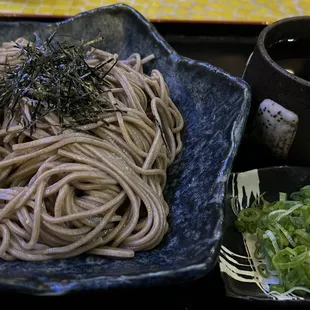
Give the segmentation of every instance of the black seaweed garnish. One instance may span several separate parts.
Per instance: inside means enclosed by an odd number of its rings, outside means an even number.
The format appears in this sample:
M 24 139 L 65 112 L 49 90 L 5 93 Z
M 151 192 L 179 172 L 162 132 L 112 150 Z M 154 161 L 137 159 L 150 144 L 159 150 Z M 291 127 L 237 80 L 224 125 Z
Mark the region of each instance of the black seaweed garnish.
M 5 109 L 11 118 L 16 120 L 26 129 L 30 129 L 31 133 L 35 128 L 36 122 L 49 113 L 54 112 L 58 117 L 61 129 L 66 128 L 72 128 L 101 120 L 104 113 L 116 108 L 104 95 L 104 87 L 107 83 L 104 78 L 116 64 L 118 60 L 113 57 L 100 63 L 94 67 L 89 66 L 85 60 L 87 52 L 97 43 L 102 41 L 103 37 L 87 42 L 81 41 L 77 44 L 71 44 L 66 40 L 61 42 L 56 40 L 57 32 L 55 32 L 44 41 L 35 33 L 33 41 L 24 46 L 16 42 L 16 47 L 20 48 L 20 57 L 24 57 L 20 65 L 12 67 L 7 62 L 5 76 L 0 82 L 0 107 Z M 26 118 L 19 104 L 22 97 L 30 98 L 31 102 L 31 122 Z

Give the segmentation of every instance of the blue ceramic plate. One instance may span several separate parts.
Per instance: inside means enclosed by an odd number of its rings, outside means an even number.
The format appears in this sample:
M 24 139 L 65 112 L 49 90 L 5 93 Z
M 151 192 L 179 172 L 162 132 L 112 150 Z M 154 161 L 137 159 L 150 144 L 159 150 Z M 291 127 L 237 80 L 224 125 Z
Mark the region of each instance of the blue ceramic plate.
M 286 304 L 291 302 L 295 306 L 301 304 L 310 304 L 310 293 L 303 296 L 299 296 L 293 293 L 287 294 L 279 294 L 271 292 L 269 284 L 278 284 L 278 278 L 274 276 L 263 278 L 260 274 L 257 267 L 261 261 L 256 259 L 254 254 L 255 248 L 255 239 L 248 235 L 239 233 L 235 227 L 236 216 L 232 210 L 231 199 L 235 196 L 239 202 L 237 208 L 244 208 L 250 206 L 256 197 L 264 193 L 264 198 L 271 202 L 279 199 L 279 192 L 287 193 L 288 197 L 293 192 L 299 191 L 303 186 L 310 185 L 310 167 L 299 167 L 282 166 L 278 167 L 262 168 L 238 173 L 233 173 L 230 177 L 228 184 L 227 199 L 226 228 L 220 253 L 220 268 L 228 296 L 249 300 L 258 300 L 270 302 L 277 301 L 277 304 L 281 302 Z
M 48 25 L 32 22 L 0 23 L 0 42 L 16 39 L 21 36 L 29 38 L 36 31 L 43 39 L 59 28 L 59 33 L 89 40 L 96 38 L 101 34 L 105 37 L 101 48 L 124 58 L 137 51 L 143 56 L 154 53 L 157 59 L 151 63 L 147 69 L 158 68 L 162 73 L 170 89 L 172 98 L 185 118 L 185 127 L 182 138 L 184 143 L 183 151 L 169 170 L 165 196 L 171 208 L 170 223 L 170 230 L 163 242 L 154 250 L 137 254 L 135 258 L 126 260 L 104 258 L 92 256 L 81 256 L 73 259 L 33 263 L 21 262 L 0 262 L 0 288 L 19 290 L 37 294 L 61 294 L 71 291 L 92 290 L 134 286 L 167 285 L 177 282 L 192 280 L 207 274 L 214 266 L 217 260 L 223 231 L 225 184 L 230 174 L 232 165 L 240 142 L 248 115 L 250 104 L 250 92 L 246 83 L 210 65 L 180 56 L 169 46 L 151 24 L 135 10 L 125 5 L 118 4 L 97 9 L 80 14 L 63 22 Z

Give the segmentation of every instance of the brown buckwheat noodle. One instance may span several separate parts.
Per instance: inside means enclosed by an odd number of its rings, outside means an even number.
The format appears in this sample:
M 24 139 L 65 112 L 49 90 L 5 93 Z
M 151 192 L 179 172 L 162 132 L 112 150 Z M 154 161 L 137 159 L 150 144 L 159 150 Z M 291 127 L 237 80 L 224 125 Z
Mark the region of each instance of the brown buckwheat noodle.
M 180 133 L 183 127 L 183 118 L 170 97 L 168 88 L 162 75 L 158 70 L 153 70 L 150 76 L 143 72 L 144 64 L 153 59 L 153 54 L 143 59 L 137 52 L 124 61 L 118 61 L 105 78 L 111 86 L 102 95 L 118 106 L 118 110 L 105 113 L 102 120 L 80 127 L 77 132 L 69 129 L 59 132 L 59 120 L 55 114 L 50 113 L 37 123 L 36 130 L 31 134 L 15 121 L 10 121 L 5 112 L 0 136 L 0 257 L 8 261 L 16 259 L 31 261 L 36 261 L 74 257 L 83 253 L 116 257 L 133 257 L 136 251 L 150 250 L 160 243 L 168 229 L 167 217 L 170 210 L 163 196 L 163 189 L 166 183 L 166 171 L 182 148 Z M 0 49 L 0 64 L 6 62 L 13 66 L 23 61 L 15 42 L 7 42 Z M 92 57 L 86 60 L 91 67 L 103 61 L 117 56 L 98 49 L 92 51 Z M 33 100 L 23 96 L 19 103 L 30 121 Z M 22 45 L 26 45 L 27 41 L 22 38 L 16 41 Z M 5 74 L 4 65 L 0 65 L 0 76 Z

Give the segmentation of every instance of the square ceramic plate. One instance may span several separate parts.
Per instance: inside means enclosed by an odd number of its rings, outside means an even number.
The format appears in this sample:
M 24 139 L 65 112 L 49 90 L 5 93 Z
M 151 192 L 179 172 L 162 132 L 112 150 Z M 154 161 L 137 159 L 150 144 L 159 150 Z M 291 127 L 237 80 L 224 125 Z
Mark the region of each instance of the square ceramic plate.
M 211 65 L 180 56 L 169 46 L 151 24 L 135 10 L 127 6 L 119 4 L 105 7 L 80 14 L 63 22 L 46 25 L 34 22 L 0 23 L 0 42 L 13 40 L 21 36 L 29 38 L 36 32 L 44 39 L 58 28 L 58 33 L 89 40 L 96 38 L 99 34 L 104 36 L 103 44 L 98 47 L 119 55 L 120 59 L 127 57 L 137 51 L 143 56 L 153 53 L 157 58 L 147 67 L 148 72 L 154 67 L 161 71 L 170 89 L 170 95 L 185 118 L 185 126 L 182 137 L 184 145 L 181 153 L 168 171 L 168 179 L 164 194 L 170 208 L 169 224 L 171 228 L 160 246 L 151 251 L 139 253 L 132 259 L 111 259 L 87 255 L 65 260 L 38 262 L 0 262 L 0 288 L 18 290 L 38 294 L 61 294 L 72 291 L 106 289 L 119 287 L 161 285 L 192 280 L 207 274 L 217 262 L 223 231 L 225 184 L 230 174 L 233 162 L 242 136 L 250 105 L 250 92 L 246 83 L 239 78 L 234 77 Z

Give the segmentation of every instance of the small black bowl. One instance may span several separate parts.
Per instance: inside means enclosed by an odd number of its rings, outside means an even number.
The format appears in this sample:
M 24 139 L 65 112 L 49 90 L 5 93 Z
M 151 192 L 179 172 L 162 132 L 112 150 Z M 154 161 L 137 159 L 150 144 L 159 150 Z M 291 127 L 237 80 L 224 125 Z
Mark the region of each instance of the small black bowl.
M 254 196 L 259 195 L 264 193 L 264 198 L 268 201 L 275 201 L 279 199 L 279 192 L 284 192 L 288 194 L 297 191 L 302 187 L 310 184 L 310 167 L 277 166 L 268 168 L 254 169 L 243 172 L 231 174 L 229 181 L 227 184 L 228 188 L 227 194 L 226 227 L 219 257 L 221 274 L 225 284 L 227 296 L 249 300 L 274 301 L 286 303 L 303 304 L 310 304 L 310 298 L 309 294 L 303 297 L 299 297 L 292 294 L 287 298 L 285 298 L 273 295 L 271 296 L 267 294 L 263 287 L 257 284 L 255 276 L 256 270 L 251 248 L 254 248 L 254 243 L 244 241 L 244 237 L 235 227 L 234 223 L 237 218 L 233 211 L 231 202 L 233 197 L 237 197 L 240 204 L 244 207 L 249 206 L 255 200 Z
M 265 28 L 259 35 L 255 49 L 250 57 L 244 72 L 243 78 L 250 85 L 252 93 L 252 103 L 247 125 L 247 133 L 250 137 L 256 126 L 256 134 L 260 140 L 258 144 L 262 142 L 270 148 L 270 152 L 265 156 L 270 167 L 274 161 L 273 155 L 277 155 L 287 165 L 299 166 L 297 165 L 310 166 L 310 135 L 309 137 L 310 124 L 309 120 L 310 116 L 309 102 L 310 94 L 310 81 L 302 78 L 286 70 L 291 68 L 282 67 L 276 62 L 285 59 L 304 58 L 308 58 L 306 52 L 309 48 L 308 45 L 310 41 L 310 16 L 298 16 L 282 19 L 271 24 Z M 270 111 L 266 109 L 266 105 L 260 104 L 267 99 L 272 100 L 274 107 L 268 104 L 267 109 L 271 106 Z M 281 43 L 281 47 L 277 49 L 277 55 L 271 54 L 271 50 L 276 46 L 280 46 Z M 305 70 L 309 70 L 307 66 L 310 60 L 303 60 L 306 62 L 302 66 Z M 283 109 L 285 113 L 289 113 L 289 117 L 283 117 Z M 280 133 L 286 125 L 290 129 L 285 129 L 281 136 Z M 266 116 L 259 117 L 260 113 Z M 305 55 L 303 55 L 301 51 L 305 51 Z M 282 115 L 277 115 L 277 113 L 282 113 Z M 293 113 L 294 120 L 291 119 Z M 260 106 L 262 110 L 258 110 Z

